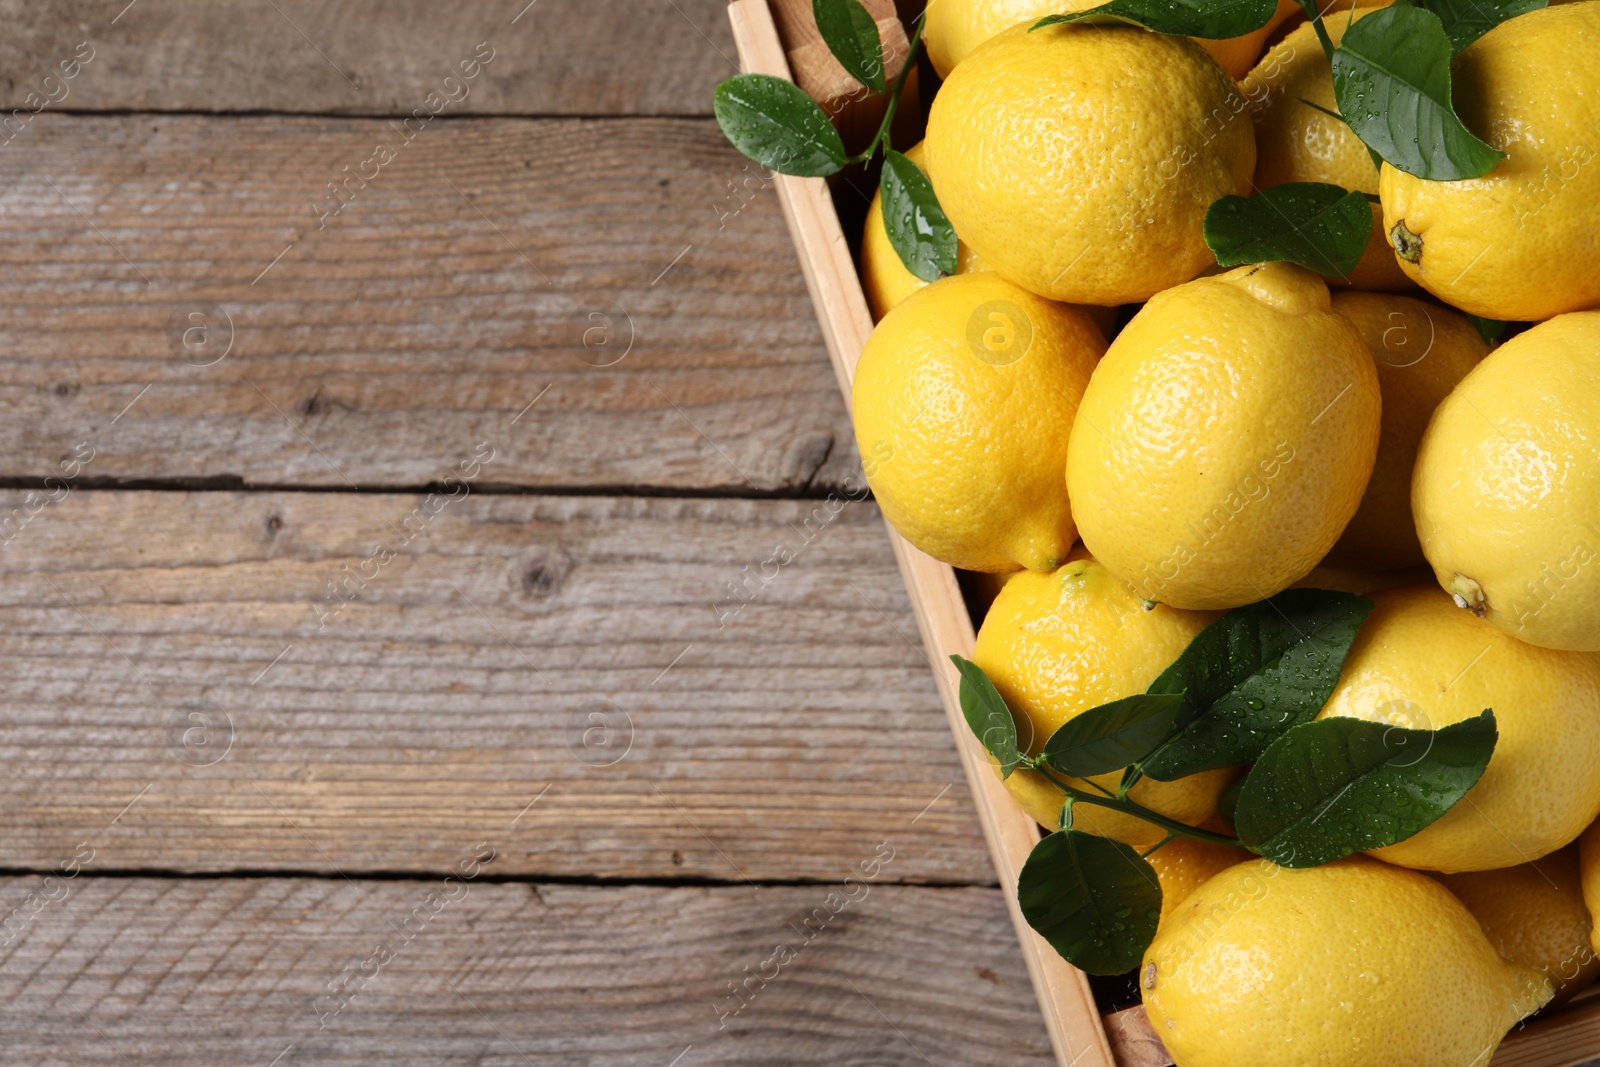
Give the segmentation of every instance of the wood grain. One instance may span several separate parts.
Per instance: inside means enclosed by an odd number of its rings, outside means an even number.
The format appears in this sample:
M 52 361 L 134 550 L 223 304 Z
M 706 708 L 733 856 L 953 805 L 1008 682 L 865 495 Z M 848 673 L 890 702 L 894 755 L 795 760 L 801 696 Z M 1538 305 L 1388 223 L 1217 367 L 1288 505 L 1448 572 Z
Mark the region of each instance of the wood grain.
M 84 476 L 102 479 L 204 479 L 242 485 L 425 486 L 485 436 L 505 441 L 493 478 L 503 485 L 794 494 L 836 488 L 859 462 L 775 199 L 760 171 L 729 148 L 713 123 L 699 120 L 433 121 L 406 145 L 392 122 L 354 119 L 153 117 L 93 118 L 45 114 L 24 130 L 28 151 L 0 151 L 0 464 L 0 477 L 46 477 L 77 442 L 91 441 L 96 455 Z M 381 142 L 399 153 L 321 229 L 312 205 L 331 211 L 327 182 L 370 159 Z M 503 428 L 541 394 L 513 436 Z
M 102 868 L 171 870 L 436 871 L 447 867 L 464 838 L 501 841 L 506 873 L 614 878 L 835 879 L 887 839 L 900 851 L 889 874 L 895 881 L 993 883 L 980 831 L 876 507 L 852 502 L 466 496 L 453 502 L 384 494 L 78 492 L 39 510 L 4 546 L 7 580 L 0 588 L 0 655 L 10 679 L 0 700 L 0 867 L 44 869 L 94 834 Z M 0 492 L 0 516 L 15 515 L 24 494 Z
M 666 888 L 276 878 L 203 880 L 98 879 L 85 872 L 49 891 L 67 896 L 45 906 L 0 955 L 1 1024 L 8 1062 L 66 1067 L 139 1064 L 276 1066 L 471 1063 L 494 1067 L 701 1067 L 738 1064 L 901 1065 L 1000 1063 L 1044 1067 L 1050 1054 L 997 889 L 920 889 L 858 882 L 849 890 L 858 901 L 814 917 L 839 886 Z M 0 879 L 0 899 L 9 911 L 43 886 L 38 877 Z M 719 1012 L 736 1006 L 728 984 L 749 980 L 746 1005 L 719 1030 Z M 796 954 L 784 965 L 760 970 L 782 944 Z M 343 984 L 345 1007 L 328 991 Z
M 61 0 L 48 4 L 2 0 L 0 18 L 7 30 L 0 42 L 0 101 L 6 111 L 24 106 L 29 92 L 61 94 L 41 84 L 86 39 L 96 55 L 67 86 L 58 107 L 81 110 L 194 111 L 274 111 L 299 113 L 409 115 L 481 43 L 489 43 L 495 55 L 456 112 L 482 114 L 710 115 L 714 84 L 734 72 L 723 0 L 632 3 L 627 0 L 471 0 L 445 5 L 413 0 L 347 0 L 333 5 L 296 0 L 134 0 Z
M 952 568 L 922 553 L 890 529 L 889 535 L 940 688 L 941 699 L 1001 886 L 1013 886 L 1040 833 L 1036 822 L 1019 808 L 990 770 L 989 759 L 966 725 L 959 703 L 955 673 L 947 658 L 953 653 L 970 657 L 974 638 L 971 618 Z M 859 282 L 854 273 L 837 214 L 821 179 L 778 178 L 778 190 L 843 395 L 849 395 L 854 369 L 872 325 Z M 1058 1064 L 1064 1067 L 1114 1067 L 1115 1061 L 1086 975 L 1070 965 L 1028 925 L 1013 894 L 1007 894 L 1007 905 Z M 744 67 L 779 77 L 789 74 L 768 6 L 760 0 L 740 0 L 729 8 Z

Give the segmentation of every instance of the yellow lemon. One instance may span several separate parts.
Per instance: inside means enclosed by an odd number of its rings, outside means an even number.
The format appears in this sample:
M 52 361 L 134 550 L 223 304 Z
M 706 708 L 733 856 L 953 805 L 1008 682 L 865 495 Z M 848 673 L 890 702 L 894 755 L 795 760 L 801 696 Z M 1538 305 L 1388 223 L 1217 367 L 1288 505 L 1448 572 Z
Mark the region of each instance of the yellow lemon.
M 1398 865 L 1452 873 L 1509 867 L 1541 858 L 1573 840 L 1600 812 L 1600 659 L 1590 654 L 1541 649 L 1517 640 L 1456 607 L 1438 588 L 1425 587 L 1374 593 L 1375 608 L 1358 633 L 1322 717 L 1347 716 L 1409 728 L 1438 729 L 1493 709 L 1498 727 L 1498 741 L 1485 773 L 1467 794 L 1441 818 L 1406 840 L 1374 851 L 1374 856 Z
M 882 214 L 881 193 L 875 193 L 869 208 L 863 231 L 861 251 L 861 277 L 864 290 L 875 320 L 879 320 L 911 293 L 928 284 L 907 269 L 890 242 Z M 958 238 L 956 273 L 971 273 L 990 269 Z M 923 147 L 920 142 L 903 153 L 921 167 Z
M 1205 882 L 1227 868 L 1254 858 L 1251 853 L 1241 849 L 1183 838 L 1175 838 L 1146 857 L 1157 874 L 1162 893 L 1159 923 L 1165 923 L 1178 906 Z
M 1500 24 L 1460 54 L 1452 66 L 1455 109 L 1469 129 L 1508 155 L 1483 177 L 1462 181 L 1428 181 L 1384 165 L 1380 183 L 1385 227 L 1407 273 L 1436 296 L 1469 313 L 1494 319 L 1536 321 L 1600 304 L 1600 141 L 1600 94 L 1593 90 L 1595 69 L 1600 66 L 1600 3 L 1578 3 L 1532 11 Z
M 1193 892 L 1163 924 L 1145 955 L 1139 981 L 1150 1023 L 1179 1067 L 1237 1067 L 1270 1063 L 1274 1067 L 1463 1067 L 1487 1064 L 1507 1029 L 1550 999 L 1550 984 L 1540 972 L 1502 960 L 1466 908 L 1433 879 L 1358 856 L 1315 867 L 1287 870 L 1260 859 L 1227 868 Z
M 955 230 L 999 274 L 1041 296 L 1082 304 L 1113 305 L 1140 301 L 1215 264 L 1201 232 L 1205 211 L 1219 196 L 1248 192 L 1255 159 L 1253 131 L 1235 82 L 1193 42 L 1129 26 L 1059 25 L 1034 31 L 1022 24 L 989 39 L 954 69 L 933 100 L 924 147 L 930 180 Z
M 1362 142 L 1343 121 L 1318 110 L 1313 104 L 1337 113 L 1330 64 L 1317 39 L 1313 26 L 1307 21 L 1270 49 L 1239 86 L 1249 102 L 1256 133 L 1257 161 L 1254 182 L 1259 190 L 1293 182 L 1323 182 L 1374 195 L 1378 193 L 1379 171 Z M 1373 227 L 1364 255 L 1344 283 L 1362 290 L 1402 291 L 1414 288 L 1389 245 L 1379 205 L 1372 205 Z M 1324 24 L 1335 44 L 1341 39 L 1350 17 L 1328 17 Z M 1377 8 L 1363 6 L 1354 12 L 1357 19 Z
M 949 276 L 914 292 L 884 318 L 869 338 L 856 369 L 852 398 L 855 431 L 868 482 L 887 520 L 913 545 L 944 562 L 975 571 L 1052 570 L 1065 560 L 1077 537 L 1061 473 L 1073 418 L 1090 373 L 1106 342 L 1083 310 L 1043 300 L 989 273 Z
M 1267 39 L 1279 26 L 1303 10 L 1295 0 L 1280 0 L 1270 21 L 1259 29 L 1239 37 L 1217 40 L 1194 38 L 1195 42 L 1203 48 L 1236 80 L 1245 77 L 1262 54 L 1262 47 Z
M 930 61 L 941 78 L 947 77 L 956 64 L 991 37 L 1019 23 L 1033 23 L 1046 15 L 1072 13 L 1098 6 L 1099 0 L 929 0 L 924 17 L 924 40 Z M 1222 40 L 1195 40 L 1234 78 L 1242 77 L 1259 56 L 1263 42 L 1280 23 L 1301 9 L 1295 0 L 1280 0 L 1272 20 L 1262 28 L 1240 37 Z
M 1383 570 L 1416 566 L 1425 562 L 1410 509 L 1411 483 L 1417 452 L 1430 416 L 1443 399 L 1488 353 L 1488 344 L 1467 317 L 1432 303 L 1404 296 L 1353 292 L 1334 292 L 1333 309 L 1356 324 L 1374 357 L 1382 398 L 1381 433 L 1376 461 L 1360 505 L 1330 555 L 1330 561 L 1358 569 Z
M 1581 836 L 1579 843 L 1580 877 L 1584 900 L 1592 918 L 1590 941 L 1593 948 L 1600 951 L 1600 920 L 1594 917 L 1600 917 L 1600 821 L 1589 827 Z
M 991 606 L 978 633 L 973 659 L 986 672 L 1017 717 L 1019 744 L 1035 756 L 1056 729 L 1083 711 L 1145 690 L 1214 616 L 1161 606 L 1148 610 L 1132 589 L 1080 549 L 1058 570 L 1050 574 L 1020 573 L 1007 582 Z M 1221 769 L 1167 782 L 1142 779 L 1129 793 L 1131 800 L 1193 826 L 1214 813 L 1217 799 L 1233 773 Z M 1074 827 L 1147 847 L 1161 839 L 1165 832 L 1133 816 L 1081 803 L 1074 808 Z M 1007 786 L 1025 810 L 1046 827 L 1056 829 L 1064 795 L 1039 773 L 1019 768 L 1007 781 Z M 1120 772 L 1095 779 L 1114 791 Z
M 1547 976 L 1557 992 L 1552 1003 L 1561 1004 L 1600 975 L 1600 960 L 1590 943 L 1591 917 L 1583 896 L 1577 846 L 1572 844 L 1535 862 L 1498 870 L 1441 875 L 1437 878 L 1469 909 L 1501 956 L 1510 962 L 1534 968 Z
M 1066 479 L 1083 542 L 1107 568 L 1129 581 L 1143 598 L 1185 608 L 1228 608 L 1265 599 L 1307 575 L 1332 546 L 1358 506 L 1377 451 L 1380 415 L 1379 385 L 1370 353 L 1353 324 L 1332 311 L 1326 286 L 1316 274 L 1275 262 L 1196 280 L 1153 297 L 1121 332 L 1096 370 L 1080 407 L 1068 451 Z
M 1439 581 L 1464 606 L 1522 640 L 1550 648 L 1600 650 L 1600 391 L 1600 311 L 1562 315 L 1515 337 L 1486 358 L 1441 403 L 1423 437 L 1413 478 L 1412 503 L 1423 550 Z

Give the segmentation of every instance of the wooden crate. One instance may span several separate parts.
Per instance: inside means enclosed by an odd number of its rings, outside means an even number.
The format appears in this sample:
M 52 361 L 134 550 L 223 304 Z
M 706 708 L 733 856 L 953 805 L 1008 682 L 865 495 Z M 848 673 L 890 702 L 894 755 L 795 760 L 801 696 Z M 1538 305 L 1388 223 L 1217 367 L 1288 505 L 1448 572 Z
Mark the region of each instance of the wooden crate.
M 958 697 L 958 678 L 949 655 L 971 656 L 975 632 L 953 569 L 914 548 L 890 528 L 888 533 L 916 614 L 979 816 L 1058 1061 L 1064 1067 L 1169 1067 L 1171 1061 L 1140 1006 L 1102 1016 L 1084 974 L 1065 962 L 1023 919 L 1013 891 L 1019 872 L 1041 832 L 1036 822 L 1013 801 L 962 717 Z M 848 405 L 854 369 L 874 324 L 826 180 L 778 175 L 775 184 L 841 389 Z M 1501 1045 L 1489 1067 L 1579 1067 L 1600 1055 L 1600 987 L 1593 988 L 1560 1011 L 1513 1032 Z M 768 0 L 734 0 L 728 10 L 744 71 L 792 78 Z

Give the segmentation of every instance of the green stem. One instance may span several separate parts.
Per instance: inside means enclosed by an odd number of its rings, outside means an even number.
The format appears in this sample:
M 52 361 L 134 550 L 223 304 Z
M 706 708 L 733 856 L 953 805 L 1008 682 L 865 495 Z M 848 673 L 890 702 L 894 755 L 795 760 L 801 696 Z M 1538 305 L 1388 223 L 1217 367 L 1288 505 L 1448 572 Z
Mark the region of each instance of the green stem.
M 874 138 L 863 151 L 847 159 L 846 163 L 865 163 L 874 155 L 878 147 L 886 138 L 895 116 L 903 88 L 909 74 L 915 67 L 921 42 L 924 20 L 918 17 L 905 62 L 889 91 L 889 102 Z
M 1125 798 L 1103 797 L 1078 789 L 1059 778 L 1046 766 L 1041 763 L 1034 768 L 1076 802 L 1109 808 L 1153 824 L 1179 837 L 1234 847 L 1240 847 L 1239 838 L 1194 827 L 1170 818 Z
M 1325 53 L 1331 64 L 1333 58 L 1334 46 L 1323 22 L 1316 0 L 1298 0 L 1301 7 L 1305 10 Z
M 1177 836 L 1169 832 L 1156 844 L 1144 852 L 1140 853 L 1141 858 L 1147 858 L 1155 852 L 1173 840 Z

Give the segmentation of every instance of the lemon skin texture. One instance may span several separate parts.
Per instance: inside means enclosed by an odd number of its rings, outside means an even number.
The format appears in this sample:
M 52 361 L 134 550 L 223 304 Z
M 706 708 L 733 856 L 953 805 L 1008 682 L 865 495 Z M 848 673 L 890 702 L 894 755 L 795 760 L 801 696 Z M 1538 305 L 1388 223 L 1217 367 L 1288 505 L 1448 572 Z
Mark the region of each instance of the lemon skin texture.
M 1542 649 L 1520 641 L 1455 606 L 1447 595 L 1432 586 L 1374 593 L 1374 608 L 1353 642 L 1338 682 L 1320 717 L 1347 716 L 1409 728 L 1438 729 L 1493 709 L 1499 737 L 1484 775 L 1453 808 L 1414 836 L 1371 853 L 1396 865 L 1450 873 L 1497 869 L 1534 861 L 1570 843 L 1600 812 L 1600 659 L 1590 654 Z
M 1126 26 L 1072 24 L 1031 31 L 1022 24 L 991 38 L 960 63 L 941 87 L 930 110 L 925 142 L 928 176 L 955 230 L 1000 275 L 1044 297 L 1073 303 L 1109 306 L 1137 302 L 1191 278 L 1216 262 L 1202 239 L 1206 208 L 1222 195 L 1247 193 L 1255 162 L 1254 133 L 1235 82 L 1194 42 Z
M 973 659 L 988 675 L 1017 718 L 1019 745 L 1035 756 L 1056 729 L 1085 710 L 1143 691 L 1214 617 L 1212 613 L 1183 611 L 1160 605 L 1149 611 L 1131 589 L 1080 549 L 1054 574 L 1018 573 L 1008 581 L 991 606 L 977 635 Z M 1215 813 L 1217 799 L 1234 774 L 1220 769 L 1169 782 L 1144 779 L 1130 790 L 1130 800 L 1194 826 Z M 1164 830 L 1117 811 L 1082 803 L 1074 807 L 1074 828 L 1148 847 L 1161 839 Z M 1057 829 L 1064 793 L 1038 772 L 1018 768 L 1005 783 L 1024 810 L 1050 830 Z M 1120 771 L 1094 779 L 1114 792 Z M 1094 787 L 1067 779 L 1088 792 Z
M 1281 24 L 1302 10 L 1296 0 L 1279 0 L 1278 6 L 1268 23 L 1259 29 L 1238 37 L 1218 40 L 1194 38 L 1195 42 L 1211 55 L 1234 79 L 1244 78 L 1262 54 L 1262 48 L 1266 40 Z
M 1537 971 L 1502 961 L 1467 909 L 1432 878 L 1357 856 L 1306 869 L 1280 868 L 1261 858 L 1225 869 L 1192 893 L 1158 930 L 1141 966 L 1140 985 L 1149 1020 L 1178 1067 L 1331 1067 L 1457 1067 L 1487 1063 L 1507 1029 L 1551 998 L 1549 981 Z
M 1330 562 L 1358 569 L 1378 571 L 1419 566 L 1425 562 L 1411 510 L 1411 480 L 1419 446 L 1431 414 L 1458 383 L 1488 354 L 1489 345 L 1468 318 L 1431 302 L 1405 296 L 1341 291 L 1332 294 L 1333 309 L 1357 325 L 1373 356 L 1382 395 L 1381 428 L 1377 458 L 1359 507 L 1330 554 Z
M 1452 67 L 1454 108 L 1469 129 L 1508 156 L 1483 177 L 1462 181 L 1428 181 L 1383 165 L 1380 185 L 1385 231 L 1401 253 L 1401 267 L 1430 293 L 1471 314 L 1502 320 L 1538 321 L 1600 304 L 1600 137 L 1600 93 L 1594 92 L 1594 71 L 1600 67 L 1600 3 L 1578 3 L 1532 11 L 1498 25 L 1459 55 Z
M 1379 386 L 1371 355 L 1355 326 L 1332 311 L 1326 286 L 1316 274 L 1275 262 L 1196 280 L 1155 296 L 1122 330 L 1095 371 L 1080 408 L 1068 453 L 1066 479 L 1081 537 L 1094 556 L 1146 599 L 1188 609 L 1226 609 L 1261 600 L 1303 578 L 1325 556 L 1357 509 L 1377 452 L 1380 418 Z
M 1212 877 L 1231 866 L 1255 859 L 1252 854 L 1242 849 L 1182 838 L 1176 838 L 1145 857 L 1157 874 L 1162 894 L 1159 923 L 1164 923 L 1193 892 Z
M 1562 315 L 1514 337 L 1481 362 L 1438 407 L 1422 440 L 1413 477 L 1412 505 L 1423 550 L 1441 585 L 1463 605 L 1519 639 L 1549 648 L 1600 651 L 1600 389 L 1600 311 Z
M 928 284 L 908 270 L 890 242 L 883 219 L 881 193 L 875 193 L 864 225 L 860 258 L 862 283 L 874 321 L 878 321 L 907 296 Z M 972 273 L 989 269 L 958 237 L 956 273 Z M 921 142 L 904 152 L 908 159 L 920 167 L 923 163 Z
M 1600 917 L 1600 822 L 1590 826 L 1581 836 L 1579 843 L 1579 861 L 1582 893 L 1593 923 L 1590 934 L 1590 946 L 1600 952 L 1600 921 L 1595 921 L 1595 917 Z
M 911 294 L 882 320 L 869 338 L 855 372 L 852 393 L 854 425 L 867 479 L 886 518 L 913 545 L 938 559 L 964 569 L 993 572 L 1025 568 L 1050 571 L 1065 560 L 1077 537 L 1060 471 L 1076 409 L 1092 369 L 1106 345 L 1098 329 L 1081 309 L 1042 300 L 988 272 L 946 277 Z
M 1600 975 L 1600 958 L 1590 944 L 1591 919 L 1582 891 L 1578 846 L 1574 843 L 1535 862 L 1498 870 L 1436 876 L 1472 913 L 1497 951 L 1508 961 L 1534 968 L 1547 976 L 1556 992 L 1551 1005 L 1562 1004 Z
M 1067 0 L 1060 2 L 1045 0 L 930 0 L 925 10 L 924 39 L 930 61 L 941 78 L 947 77 L 958 62 L 991 37 L 1019 23 L 1032 23 L 1047 15 L 1072 13 L 1098 6 L 1099 0 Z M 1234 78 L 1242 77 L 1260 55 L 1262 44 L 1275 28 L 1292 15 L 1301 10 L 1295 0 L 1281 0 L 1269 24 L 1249 34 L 1224 40 L 1194 39 Z
M 1305 101 L 1338 113 L 1329 63 L 1310 23 L 1303 23 L 1270 49 L 1239 86 L 1249 103 L 1257 144 L 1256 187 L 1263 190 L 1291 182 L 1323 182 L 1374 195 L 1378 194 L 1379 172 L 1362 142 L 1344 122 L 1317 110 Z M 1406 275 L 1389 243 L 1380 205 L 1370 205 L 1373 221 L 1366 250 L 1347 279 L 1331 279 L 1330 283 L 1368 291 L 1413 292 L 1417 285 Z M 1333 42 L 1341 40 L 1349 18 L 1325 18 L 1325 26 Z M 1357 20 L 1377 8 L 1364 6 L 1355 10 Z

